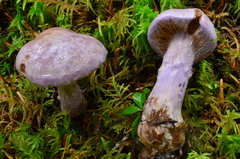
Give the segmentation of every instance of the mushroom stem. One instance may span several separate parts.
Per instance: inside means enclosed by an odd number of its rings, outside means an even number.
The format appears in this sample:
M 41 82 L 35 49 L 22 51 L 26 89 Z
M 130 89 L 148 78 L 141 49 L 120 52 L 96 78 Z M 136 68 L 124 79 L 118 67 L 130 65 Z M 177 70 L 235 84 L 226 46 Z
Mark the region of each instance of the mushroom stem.
M 172 152 L 180 148 L 184 144 L 185 138 L 184 132 L 183 121 L 181 110 L 184 96 L 188 81 L 192 74 L 192 67 L 194 60 L 195 56 L 193 52 L 192 41 L 191 36 L 187 33 L 181 33 L 181 32 L 174 35 L 168 48 L 168 49 L 163 58 L 162 66 L 160 68 L 158 74 L 157 81 L 150 94 L 143 108 L 142 118 L 137 131 L 139 137 L 139 141 L 149 150 L 143 150 L 142 153 L 147 153 L 151 152 L 154 156 L 157 151 L 161 153 L 167 153 Z M 141 153 L 142 157 L 145 155 Z
M 83 96 L 82 91 L 80 87 L 77 83 L 78 82 L 73 82 L 73 83 L 66 85 L 65 85 L 58 87 L 58 92 L 59 98 L 61 105 L 61 110 L 66 113 L 72 115 L 70 116 L 74 117 L 80 114 L 85 107 L 86 109 L 87 103 L 87 102 L 85 98 Z

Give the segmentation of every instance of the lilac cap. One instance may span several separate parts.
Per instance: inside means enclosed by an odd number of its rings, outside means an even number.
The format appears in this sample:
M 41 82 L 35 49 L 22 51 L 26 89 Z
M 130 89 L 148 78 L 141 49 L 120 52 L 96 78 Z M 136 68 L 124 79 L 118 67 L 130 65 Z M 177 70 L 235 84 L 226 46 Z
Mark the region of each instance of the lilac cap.
M 167 10 L 158 15 L 153 21 L 150 26 L 148 32 L 148 40 L 152 48 L 159 54 L 163 57 L 169 45 L 174 34 L 178 32 L 183 32 L 191 35 L 193 48 L 195 55 L 195 62 L 202 58 L 202 57 L 206 57 L 213 51 L 216 46 L 216 42 L 213 41 L 217 39 L 216 32 L 214 26 L 208 17 L 199 9 L 173 9 Z
M 57 27 L 48 29 L 41 33 L 32 41 L 23 46 L 23 47 L 19 52 L 16 59 L 16 67 L 19 73 L 25 75 L 28 80 L 35 84 L 39 85 L 43 87 L 56 86 L 60 86 L 69 84 L 88 75 L 97 68 L 101 66 L 105 60 L 108 52 L 101 42 L 93 37 L 88 35 L 80 34 L 74 32 L 64 28 Z

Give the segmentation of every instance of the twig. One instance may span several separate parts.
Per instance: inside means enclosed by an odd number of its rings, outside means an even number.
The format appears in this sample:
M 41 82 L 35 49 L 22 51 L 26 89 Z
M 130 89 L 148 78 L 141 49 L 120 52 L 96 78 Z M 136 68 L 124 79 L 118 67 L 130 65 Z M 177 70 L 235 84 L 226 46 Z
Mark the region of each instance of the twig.
M 65 144 L 63 154 L 61 159 L 65 158 L 64 157 L 67 144 L 68 138 L 68 134 L 65 141 Z

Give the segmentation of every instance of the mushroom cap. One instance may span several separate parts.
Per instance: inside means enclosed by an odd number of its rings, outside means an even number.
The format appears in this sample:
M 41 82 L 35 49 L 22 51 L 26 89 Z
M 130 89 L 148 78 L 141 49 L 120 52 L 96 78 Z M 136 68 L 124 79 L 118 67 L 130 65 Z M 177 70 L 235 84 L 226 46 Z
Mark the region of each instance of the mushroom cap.
M 56 86 L 60 86 L 69 84 L 76 80 L 83 78 L 102 65 L 106 58 L 108 52 L 101 42 L 93 37 L 88 35 L 79 34 L 67 29 L 58 27 L 54 27 L 46 30 L 38 35 L 34 40 L 28 43 L 22 47 L 18 54 L 16 58 L 16 67 L 19 73 L 25 75 L 28 80 L 35 84 L 39 85 L 43 87 Z
M 186 33 L 191 35 L 192 39 L 193 52 L 195 53 L 195 62 L 204 57 L 206 57 L 213 51 L 216 46 L 216 42 L 213 41 L 217 39 L 216 32 L 214 26 L 210 20 L 200 9 L 193 8 L 191 9 L 172 9 L 164 11 L 157 16 L 153 21 L 150 26 L 148 32 L 148 40 L 151 46 L 156 52 L 162 56 L 165 54 L 171 41 L 171 40 L 175 33 L 180 32 Z

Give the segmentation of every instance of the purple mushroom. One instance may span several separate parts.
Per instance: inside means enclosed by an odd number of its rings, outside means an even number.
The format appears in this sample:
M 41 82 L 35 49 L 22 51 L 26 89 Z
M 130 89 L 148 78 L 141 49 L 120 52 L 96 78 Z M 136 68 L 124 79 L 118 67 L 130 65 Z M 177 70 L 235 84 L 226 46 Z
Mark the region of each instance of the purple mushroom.
M 209 18 L 199 9 L 171 9 L 163 12 L 156 17 L 151 24 L 148 31 L 148 39 L 151 46 L 159 55 L 163 56 L 163 62 L 158 72 L 157 81 L 144 105 L 141 121 L 138 127 L 137 132 L 140 142 L 145 145 L 139 158 L 143 158 L 150 155 L 152 158 L 157 152 L 164 153 L 170 153 L 182 147 L 185 141 L 185 137 L 182 114 L 181 115 L 181 110 L 186 88 L 188 84 L 188 81 L 192 74 L 192 65 L 196 62 L 206 57 L 215 49 L 216 45 L 214 41 L 217 37 L 214 27 Z
M 44 87 L 54 86 L 58 87 L 58 93 L 62 111 L 67 113 L 74 117 L 80 114 L 81 111 L 86 107 L 87 103 L 85 99 L 82 94 L 82 91 L 76 81 L 88 75 L 97 68 L 101 66 L 105 60 L 108 52 L 105 48 L 102 43 L 93 37 L 88 35 L 79 34 L 64 28 L 57 27 L 48 29 L 41 33 L 32 41 L 23 46 L 23 47 L 19 52 L 16 58 L 16 67 L 19 73 L 23 74 L 29 81 L 37 85 Z

